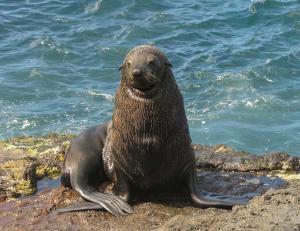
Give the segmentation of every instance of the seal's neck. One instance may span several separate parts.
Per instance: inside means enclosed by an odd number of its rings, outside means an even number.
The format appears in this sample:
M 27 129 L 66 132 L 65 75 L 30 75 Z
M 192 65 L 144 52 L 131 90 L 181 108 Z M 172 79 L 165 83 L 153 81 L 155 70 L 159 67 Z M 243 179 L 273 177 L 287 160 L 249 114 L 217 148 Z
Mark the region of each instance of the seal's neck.
M 175 82 L 168 87 L 164 87 L 155 97 L 149 99 L 136 96 L 129 88 L 121 84 L 116 94 L 115 109 L 113 117 L 113 127 L 121 131 L 124 131 L 138 135 L 145 134 L 164 136 L 169 136 L 169 133 L 178 127 L 182 126 L 182 122 L 186 123 L 185 115 L 182 97 Z

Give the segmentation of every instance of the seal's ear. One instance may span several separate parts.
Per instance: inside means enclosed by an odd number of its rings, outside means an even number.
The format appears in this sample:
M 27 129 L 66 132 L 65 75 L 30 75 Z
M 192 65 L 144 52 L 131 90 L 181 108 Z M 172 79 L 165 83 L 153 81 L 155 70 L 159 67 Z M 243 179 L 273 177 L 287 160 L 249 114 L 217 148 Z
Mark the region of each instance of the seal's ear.
M 165 64 L 170 67 L 172 68 L 173 66 L 168 60 Z
M 122 68 L 123 70 L 124 65 L 125 64 L 121 64 L 118 69 L 120 71 Z

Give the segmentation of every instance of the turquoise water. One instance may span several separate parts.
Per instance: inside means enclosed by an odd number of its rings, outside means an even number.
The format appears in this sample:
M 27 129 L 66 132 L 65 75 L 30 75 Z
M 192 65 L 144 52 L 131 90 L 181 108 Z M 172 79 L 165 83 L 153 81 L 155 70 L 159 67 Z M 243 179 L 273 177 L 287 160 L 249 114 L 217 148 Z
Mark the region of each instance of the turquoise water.
M 39 135 L 51 132 L 68 133 L 78 133 L 88 127 L 110 119 L 112 114 L 115 91 L 119 82 L 118 68 L 127 52 L 134 46 L 142 44 L 155 44 L 167 54 L 174 67 L 173 71 L 184 96 L 186 110 L 193 142 L 198 143 L 213 144 L 222 143 L 230 145 L 239 150 L 261 153 L 279 150 L 300 155 L 300 2 L 296 0 L 237 0 L 225 1 L 221 0 L 191 1 L 178 0 L 172 1 L 102 0 L 94 1 L 72 0 L 0 0 L 0 139 L 21 135 Z

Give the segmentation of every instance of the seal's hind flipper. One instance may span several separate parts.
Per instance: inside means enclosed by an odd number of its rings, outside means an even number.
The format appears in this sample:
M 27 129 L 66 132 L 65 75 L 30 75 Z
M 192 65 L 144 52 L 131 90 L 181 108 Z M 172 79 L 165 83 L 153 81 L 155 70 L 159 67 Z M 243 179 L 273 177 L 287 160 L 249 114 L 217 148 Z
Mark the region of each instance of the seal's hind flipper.
M 72 212 L 77 211 L 94 210 L 99 210 L 104 208 L 100 205 L 92 202 L 82 201 L 83 202 L 78 202 L 69 206 L 65 208 L 61 208 L 57 210 L 55 210 L 59 213 Z
M 244 205 L 248 203 L 248 202 L 251 198 L 247 196 L 237 196 L 214 193 L 205 191 L 199 188 L 196 182 L 196 176 L 195 171 L 188 176 L 188 186 L 192 200 L 198 206 L 203 208 L 210 207 L 228 208 L 232 208 L 235 205 Z
M 210 207 L 229 208 L 229 209 L 236 205 L 243 205 L 247 204 L 250 198 L 246 196 L 245 197 L 241 196 L 236 196 L 221 194 L 214 193 L 201 190 L 200 191 L 199 189 L 194 192 L 191 193 L 191 197 L 194 203 L 198 206 L 204 208 Z

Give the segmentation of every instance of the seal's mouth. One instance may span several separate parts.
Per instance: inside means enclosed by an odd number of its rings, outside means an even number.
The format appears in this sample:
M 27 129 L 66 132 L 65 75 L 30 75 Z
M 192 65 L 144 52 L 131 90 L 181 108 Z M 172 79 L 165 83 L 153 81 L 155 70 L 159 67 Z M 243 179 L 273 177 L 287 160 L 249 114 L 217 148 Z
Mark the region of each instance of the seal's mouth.
M 152 98 L 156 93 L 158 89 L 158 88 L 156 84 L 153 84 L 145 86 L 136 86 L 132 84 L 130 84 L 129 87 L 130 91 L 135 95 L 142 98 Z
M 133 85 L 133 88 L 137 90 L 145 93 L 149 92 L 153 89 L 155 88 L 155 84 L 153 84 L 148 86 L 142 87 L 134 87 Z
M 141 94 L 148 95 L 154 92 L 157 88 L 155 84 L 150 85 L 141 87 L 143 86 L 135 86 L 131 85 L 131 90 L 132 88 L 133 92 Z

